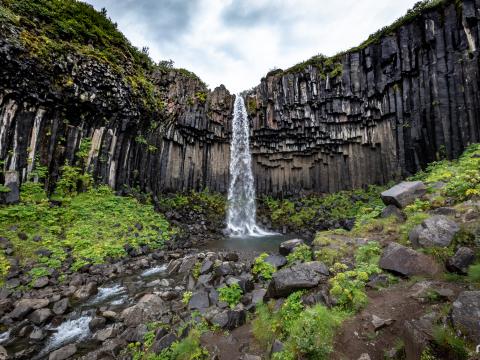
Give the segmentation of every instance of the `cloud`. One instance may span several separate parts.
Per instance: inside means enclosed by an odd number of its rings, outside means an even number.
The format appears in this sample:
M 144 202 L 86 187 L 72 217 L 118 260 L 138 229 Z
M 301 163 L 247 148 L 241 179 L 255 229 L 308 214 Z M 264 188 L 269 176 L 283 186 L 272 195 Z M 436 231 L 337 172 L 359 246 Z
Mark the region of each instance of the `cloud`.
M 261 77 L 274 67 L 286 68 L 319 53 L 331 55 L 359 44 L 372 33 L 403 15 L 418 0 L 345 0 L 333 2 L 329 0 L 86 0 L 98 9 L 105 7 L 109 15 L 136 47 L 148 46 L 153 60 L 174 59 L 176 66 L 187 68 L 196 73 L 212 88 L 224 83 L 232 92 L 239 92 L 257 85 Z

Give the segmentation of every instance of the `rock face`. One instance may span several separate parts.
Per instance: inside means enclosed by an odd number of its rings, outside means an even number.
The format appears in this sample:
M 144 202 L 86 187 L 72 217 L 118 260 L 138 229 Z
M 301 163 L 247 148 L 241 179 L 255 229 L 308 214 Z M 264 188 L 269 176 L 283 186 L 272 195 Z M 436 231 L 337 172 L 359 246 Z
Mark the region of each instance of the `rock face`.
M 446 247 L 450 245 L 455 235 L 460 229 L 459 225 L 458 225 L 447 217 L 442 215 L 438 215 L 427 219 L 413 229 L 409 235 L 409 239 L 414 247 Z
M 474 263 L 476 257 L 474 251 L 469 248 L 465 247 L 460 247 L 454 255 L 453 257 L 449 258 L 446 265 L 449 271 L 456 272 L 462 274 L 466 274 L 470 265 Z
M 380 268 L 405 276 L 422 275 L 436 275 L 439 271 L 439 267 L 432 258 L 397 243 L 390 243 L 384 250 L 380 259 L 379 264 Z
M 306 62 L 288 70 L 271 72 L 251 91 L 245 94 L 252 129 L 251 138 L 255 184 L 259 193 L 286 194 L 307 190 L 330 192 L 375 183 L 383 183 L 414 172 L 441 156 L 454 157 L 459 155 L 467 144 L 480 140 L 479 61 L 479 0 L 463 0 L 457 7 L 453 0 L 427 11 L 368 45 L 345 53 L 326 62 Z M 22 44 L 20 33 L 1 28 L 0 35 L 0 159 L 5 162 L 5 170 L 18 171 L 20 181 L 25 181 L 38 163 L 50 169 L 48 184 L 51 188 L 65 161 L 74 162 L 81 143 L 88 139 L 90 147 L 84 166 L 93 172 L 94 178 L 119 190 L 125 185 L 154 193 L 203 188 L 226 192 L 228 181 L 229 146 L 233 97 L 223 86 L 210 91 L 196 78 L 172 70 L 149 74 L 164 100 L 156 113 L 147 112 L 132 87 L 108 65 L 93 58 L 71 54 L 60 57 L 47 67 Z

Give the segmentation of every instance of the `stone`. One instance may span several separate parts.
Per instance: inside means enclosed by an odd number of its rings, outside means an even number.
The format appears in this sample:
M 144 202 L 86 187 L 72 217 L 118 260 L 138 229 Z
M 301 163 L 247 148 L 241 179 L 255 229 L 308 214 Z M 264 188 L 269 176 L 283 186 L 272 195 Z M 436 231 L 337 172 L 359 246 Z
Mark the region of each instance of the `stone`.
M 39 341 L 45 338 L 46 336 L 45 332 L 40 328 L 36 327 L 31 332 L 29 336 L 30 339 L 34 341 Z
M 178 273 L 183 274 L 189 273 L 193 268 L 197 261 L 197 256 L 195 255 L 189 255 L 191 256 L 186 256 L 183 260 L 178 270 Z
M 196 310 L 205 309 L 209 307 L 210 306 L 209 295 L 206 291 L 198 291 L 194 293 L 193 293 L 188 304 L 188 308 L 191 310 Z
M 282 267 L 286 265 L 287 263 L 287 258 L 286 260 L 285 256 L 279 255 L 273 254 L 275 255 L 270 255 L 267 257 L 266 257 L 264 261 L 276 267 L 277 269 Z
M 233 275 L 235 272 L 234 268 L 230 262 L 222 262 L 215 270 L 216 275 L 221 276 Z
M 102 328 L 106 324 L 106 320 L 104 317 L 100 316 L 95 316 L 90 320 L 89 325 L 89 329 L 93 332 L 97 330 Z
M 411 204 L 417 199 L 425 195 L 427 189 L 424 183 L 420 181 L 415 181 L 411 182 L 407 181 L 404 181 L 381 193 L 381 198 L 385 205 L 393 205 L 397 207 L 402 209 Z
M 73 296 L 78 300 L 83 301 L 87 300 L 89 298 L 93 295 L 97 294 L 98 290 L 97 283 L 93 282 L 91 282 L 86 285 L 82 286 L 74 292 Z
M 406 220 L 406 216 L 397 206 L 393 205 L 388 205 L 382 210 L 381 214 L 381 218 L 387 218 L 392 216 L 396 217 L 399 221 L 403 221 L 402 222 Z
M 419 319 L 410 320 L 404 322 L 402 338 L 403 338 L 405 346 L 405 359 L 420 359 L 421 355 L 425 348 L 429 346 L 433 336 L 433 332 L 435 316 L 435 313 L 431 313 L 423 316 Z
M 133 328 L 129 327 L 119 336 L 123 339 L 130 343 L 140 342 L 144 340 L 144 335 L 148 332 L 148 328 L 145 324 L 141 324 Z
M 143 323 L 144 324 L 149 322 L 154 321 L 162 316 L 168 309 L 166 303 L 162 300 L 160 296 L 155 294 L 146 294 L 139 300 L 137 304 L 123 310 L 120 317 L 124 322 L 126 326 L 136 326 Z
M 281 340 L 275 339 L 272 344 L 270 354 L 272 354 L 283 351 L 284 347 L 284 344 L 280 341 Z
M 260 356 L 251 354 L 243 354 L 240 359 L 241 360 L 262 360 L 262 358 Z
M 322 262 L 314 261 L 291 266 L 293 267 L 284 268 L 274 273 L 267 292 L 267 297 L 284 297 L 297 290 L 312 288 L 316 286 L 321 282 L 326 281 L 329 275 L 328 269 Z
M 427 275 L 432 276 L 440 272 L 441 270 L 437 263 L 430 257 L 397 243 L 392 242 L 384 249 L 379 262 L 379 267 L 385 270 L 408 277 L 416 275 Z
M 372 320 L 371 322 L 374 327 L 375 332 L 376 331 L 386 326 L 387 326 L 391 325 L 394 321 L 395 320 L 389 319 L 383 319 L 375 315 L 372 315 Z
M 430 247 L 448 247 L 452 242 L 455 235 L 460 231 L 460 227 L 456 223 L 445 216 L 441 215 L 436 215 L 425 220 L 411 231 L 409 235 L 409 239 L 414 248 L 423 247 L 425 248 Z
M 60 300 L 56 302 L 55 302 L 52 308 L 53 312 L 57 315 L 61 315 L 65 313 L 69 306 L 69 300 L 68 298 L 64 298 Z
M 267 292 L 265 289 L 261 288 L 262 289 L 257 289 L 252 291 L 252 304 L 256 305 L 257 304 L 263 302 L 265 295 Z
M 364 353 L 357 359 L 360 360 L 371 360 L 371 358 L 369 354 L 368 353 Z
M 70 358 L 77 352 L 77 348 L 75 344 L 70 344 L 68 345 L 63 347 L 50 353 L 49 358 L 49 360 L 64 360 Z
M 50 319 L 53 315 L 51 310 L 47 308 L 41 308 L 43 309 L 38 309 L 29 315 L 29 318 L 34 324 L 39 325 L 45 322 Z
M 108 339 L 115 337 L 119 334 L 120 330 L 120 326 L 117 324 L 108 327 L 104 329 L 102 329 L 96 332 L 94 336 L 95 339 L 102 342 Z
M 225 254 L 224 259 L 226 261 L 233 262 L 237 262 L 239 260 L 239 256 L 238 253 L 234 252 L 229 252 Z
M 203 261 L 200 272 L 201 275 L 204 275 L 211 272 L 212 271 L 214 266 L 214 262 L 210 260 L 207 259 Z
M 446 265 L 449 271 L 454 272 L 461 274 L 467 274 L 469 266 L 473 264 L 476 258 L 475 253 L 473 250 L 467 247 L 460 247 L 456 252 L 453 257 L 449 258 Z
M 244 324 L 246 319 L 246 314 L 245 310 L 233 310 L 229 309 L 218 313 L 212 317 L 211 322 L 216 325 L 223 329 L 232 330 Z
M 279 247 L 279 251 L 281 255 L 286 256 L 291 253 L 294 249 L 296 247 L 304 244 L 304 241 L 301 239 L 293 239 L 282 242 Z
M 49 284 L 49 278 L 45 276 L 43 277 L 41 277 L 35 280 L 32 286 L 33 288 L 38 289 L 43 288 Z
M 176 335 L 174 333 L 170 333 L 165 335 L 158 339 L 155 339 L 153 344 L 152 345 L 151 351 L 156 354 L 160 353 L 163 350 L 167 348 L 172 344 L 178 339 Z
M 46 307 L 50 302 L 46 299 L 21 299 L 15 303 L 15 306 L 11 313 L 9 313 L 9 317 L 15 319 L 19 319 L 24 317 L 30 313 L 34 310 Z
M 478 342 L 480 338 L 480 291 L 465 291 L 460 293 L 457 299 L 453 302 L 452 319 L 453 324 L 456 330 L 459 331 L 470 339 L 474 343 Z

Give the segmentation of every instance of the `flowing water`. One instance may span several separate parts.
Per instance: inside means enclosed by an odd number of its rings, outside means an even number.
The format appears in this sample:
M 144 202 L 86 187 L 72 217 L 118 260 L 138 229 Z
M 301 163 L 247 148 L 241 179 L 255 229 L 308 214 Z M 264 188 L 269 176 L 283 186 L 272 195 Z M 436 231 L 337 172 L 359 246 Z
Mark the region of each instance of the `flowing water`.
M 256 237 L 273 235 L 261 229 L 256 223 L 256 209 L 254 180 L 252 170 L 249 136 L 249 124 L 248 117 L 242 96 L 236 96 L 234 107 L 232 129 L 232 140 L 230 149 L 231 153 L 230 162 L 230 181 L 228 197 L 227 231 L 231 237 Z

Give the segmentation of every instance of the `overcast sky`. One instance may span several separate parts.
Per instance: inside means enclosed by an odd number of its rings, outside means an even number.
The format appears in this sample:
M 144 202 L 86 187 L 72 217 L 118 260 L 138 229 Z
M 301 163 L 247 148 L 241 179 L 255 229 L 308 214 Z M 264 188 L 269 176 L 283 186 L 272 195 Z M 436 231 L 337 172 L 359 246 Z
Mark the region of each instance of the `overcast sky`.
M 138 47 L 149 46 L 151 57 L 156 61 L 163 59 L 173 59 L 176 67 L 183 67 L 196 73 L 212 88 L 222 84 L 234 93 L 254 87 L 268 71 L 274 68 L 286 68 L 319 53 L 332 55 L 357 45 L 378 29 L 389 24 L 402 15 L 419 0 L 225 0 L 86 0 L 98 9 L 105 7 L 109 16 L 132 43 Z

